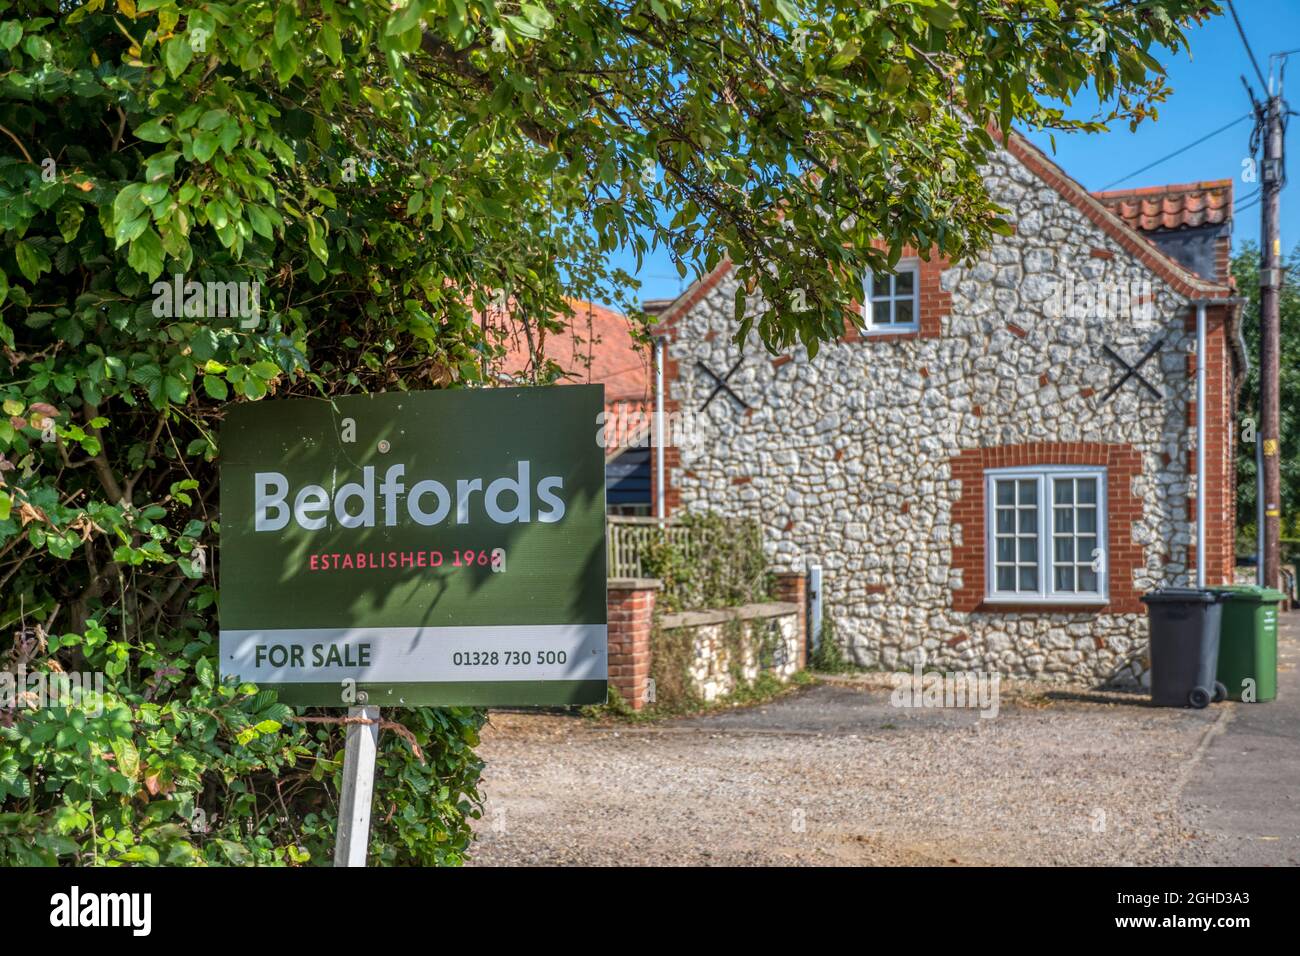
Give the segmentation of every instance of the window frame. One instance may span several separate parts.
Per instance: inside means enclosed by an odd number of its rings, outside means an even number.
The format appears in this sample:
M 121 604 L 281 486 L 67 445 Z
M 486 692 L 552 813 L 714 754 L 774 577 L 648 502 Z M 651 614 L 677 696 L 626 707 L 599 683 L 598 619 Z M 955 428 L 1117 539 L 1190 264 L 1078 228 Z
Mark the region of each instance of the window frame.
M 917 258 L 900 259 L 893 273 L 882 273 L 882 277 L 888 276 L 890 283 L 890 291 L 888 297 L 874 298 L 872 292 L 874 272 L 867 270 L 863 279 L 863 301 L 860 309 L 864 335 L 882 335 L 919 332 L 921 304 L 920 285 L 920 263 Z M 913 305 L 913 320 L 906 324 L 893 322 L 897 301 L 911 301 Z M 874 302 L 890 302 L 891 323 L 886 324 L 874 324 Z M 896 291 L 897 275 L 910 272 L 913 280 L 913 290 L 911 296 L 897 296 Z
M 1108 477 L 1106 468 L 1101 466 L 1041 465 L 986 469 L 984 496 L 985 534 L 985 602 L 991 604 L 1048 605 L 1104 605 L 1109 603 L 1109 574 L 1110 560 L 1107 506 Z M 1055 580 L 1054 515 L 1053 480 L 1059 478 L 1091 478 L 1097 480 L 1096 520 L 1097 547 L 1101 550 L 1103 561 L 1097 576 L 1097 590 L 1093 592 L 1056 592 Z M 996 481 L 1002 479 L 1037 479 L 1037 563 L 1039 588 L 1035 591 L 1001 591 L 997 590 L 996 561 Z

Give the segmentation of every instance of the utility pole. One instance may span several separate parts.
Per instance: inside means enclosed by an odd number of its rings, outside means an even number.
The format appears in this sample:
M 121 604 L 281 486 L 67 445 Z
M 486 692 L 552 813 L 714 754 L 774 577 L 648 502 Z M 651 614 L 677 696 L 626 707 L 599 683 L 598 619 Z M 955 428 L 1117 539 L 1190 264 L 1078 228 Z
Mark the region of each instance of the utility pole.
M 1280 76 L 1274 89 L 1271 76 L 1269 95 L 1264 111 L 1263 159 L 1261 193 L 1260 346 L 1260 430 L 1258 438 L 1262 444 L 1262 473 L 1257 493 L 1262 493 L 1263 553 L 1257 559 L 1262 562 L 1264 587 L 1278 588 L 1280 572 L 1280 415 L 1279 392 L 1281 251 L 1280 228 L 1280 196 L 1283 179 L 1283 105 Z

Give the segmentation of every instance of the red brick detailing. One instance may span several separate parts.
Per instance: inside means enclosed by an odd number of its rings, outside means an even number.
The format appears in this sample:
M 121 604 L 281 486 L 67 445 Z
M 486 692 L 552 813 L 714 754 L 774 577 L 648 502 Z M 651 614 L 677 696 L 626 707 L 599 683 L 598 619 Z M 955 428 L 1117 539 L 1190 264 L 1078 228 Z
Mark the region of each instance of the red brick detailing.
M 862 302 L 853 300 L 846 311 L 844 342 L 893 342 L 912 339 L 941 337 L 941 320 L 949 314 L 951 309 L 951 294 L 940 287 L 940 279 L 943 272 L 949 268 L 949 261 L 932 249 L 928 261 L 910 246 L 904 246 L 902 258 L 917 260 L 919 317 L 918 330 L 895 333 L 861 333 L 858 327 L 862 314 Z M 882 240 L 872 244 L 882 251 L 888 247 Z
M 1229 306 L 1212 306 L 1206 308 L 1206 434 L 1204 492 L 1206 496 L 1206 516 L 1205 539 L 1206 551 L 1205 580 L 1208 585 L 1232 583 L 1235 569 L 1235 460 L 1237 436 L 1232 426 L 1236 411 L 1236 397 L 1228 316 Z M 1193 429 L 1187 452 L 1189 475 L 1196 472 L 1195 432 L 1196 409 L 1194 400 L 1188 402 L 1189 424 Z M 1189 363 L 1189 390 L 1195 392 L 1195 360 Z M 1189 551 L 1189 572 L 1196 567 L 1196 550 L 1194 542 Z M 1195 498 L 1189 498 L 1189 520 L 1194 522 L 1196 515 Z M 1195 307 L 1189 310 L 1188 327 L 1195 329 Z
M 807 602 L 806 575 L 801 572 L 784 572 L 775 575 L 775 600 L 797 604 L 803 611 L 798 616 L 798 668 L 803 669 L 807 663 Z
M 715 339 L 717 334 L 717 330 L 713 330 L 711 329 L 704 335 L 703 340 L 705 342 L 711 342 Z
M 1014 323 L 1008 322 L 1007 327 L 1008 331 L 1020 338 L 1026 338 L 1028 333 L 1024 328 Z
M 1222 235 L 1215 239 L 1215 280 L 1232 285 L 1233 281 L 1231 274 L 1231 235 Z
M 839 461 L 843 459 L 844 454 L 844 450 L 842 448 L 836 450 L 834 457 L 834 461 Z
M 1132 524 L 1142 517 L 1142 501 L 1131 491 L 1132 479 L 1141 472 L 1141 456 L 1131 445 L 1098 443 L 1062 442 L 970 449 L 949 460 L 953 479 L 962 481 L 962 492 L 953 509 L 953 522 L 962 526 L 962 545 L 953 549 L 954 566 L 963 571 L 963 585 L 952 593 L 954 611 L 1001 611 L 1022 610 L 1035 613 L 1141 613 L 1145 610 L 1133 581 L 1133 571 L 1144 562 L 1142 550 L 1132 538 Z M 1107 470 L 1108 556 L 1110 602 L 1103 606 L 985 605 L 985 474 L 986 469 L 1054 464 L 1104 466 Z
M 789 519 L 783 529 L 783 531 L 788 532 L 794 529 L 794 523 L 793 519 Z
M 786 355 L 771 360 L 771 364 L 774 369 L 779 368 L 792 361 L 794 356 Z
M 900 507 L 900 513 L 904 514 L 908 514 L 910 511 L 910 502 L 904 500 Z
M 865 584 L 864 589 L 865 593 L 872 594 L 881 594 L 886 593 L 889 589 L 888 585 L 882 584 Z
M 722 259 L 713 270 L 690 287 L 671 305 L 661 314 L 659 322 L 652 328 L 652 335 L 667 335 L 670 339 L 676 336 L 676 321 L 683 315 L 687 313 L 716 287 L 725 276 L 731 272 L 734 267 L 730 259 Z
M 739 477 L 733 478 L 731 483 L 738 486 L 748 484 L 752 482 L 752 476 L 743 476 Z
M 665 347 L 661 350 L 664 357 L 664 412 L 666 421 L 674 420 L 670 416 L 681 411 L 681 402 L 674 397 L 675 386 L 678 380 L 680 369 L 679 361 L 668 356 L 668 344 L 676 337 L 676 328 L 665 334 Z M 674 481 L 674 470 L 681 467 L 680 449 L 674 446 L 666 446 L 663 453 L 665 482 L 664 497 L 664 517 L 671 517 L 680 508 L 680 492 Z M 658 473 L 654 456 L 656 450 L 652 446 L 651 475 L 651 507 L 654 514 L 658 501 Z M 687 470 L 684 476 L 694 481 L 697 475 Z
M 982 417 L 982 406 L 976 404 L 972 406 L 972 414 L 976 417 Z
M 1084 387 L 1080 389 L 1080 396 L 1085 399 L 1092 397 L 1095 393 L 1094 389 L 1090 387 Z
M 1095 648 L 1099 650 L 1104 648 L 1106 645 L 1106 641 L 1105 637 L 1098 635 L 1094 635 L 1093 639 Z
M 969 635 L 965 633 L 960 633 L 945 642 L 945 646 L 949 647 L 953 647 L 969 639 Z
M 1114 258 L 1114 253 L 1106 249 L 1093 247 L 1090 251 L 1090 257 L 1103 260 L 1110 260 Z
M 923 366 L 918 369 L 920 375 L 924 378 L 928 378 L 929 376 L 928 368 Z
M 609 683 L 615 687 L 626 702 L 635 710 L 641 710 L 651 669 L 652 647 L 651 642 L 657 582 L 629 581 L 611 581 L 607 590 Z
M 1040 387 L 1044 387 L 1047 386 L 1049 381 L 1047 373 L 1041 373 L 1038 380 Z

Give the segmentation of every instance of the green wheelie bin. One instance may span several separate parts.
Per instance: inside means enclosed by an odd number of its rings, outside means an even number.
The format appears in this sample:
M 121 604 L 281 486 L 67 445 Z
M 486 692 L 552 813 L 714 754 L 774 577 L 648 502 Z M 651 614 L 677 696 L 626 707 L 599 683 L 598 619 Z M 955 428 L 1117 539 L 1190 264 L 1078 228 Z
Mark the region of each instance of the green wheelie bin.
M 1220 643 L 1216 678 L 1226 687 L 1229 697 L 1239 701 L 1265 702 L 1275 699 L 1277 692 L 1277 636 L 1279 603 L 1286 598 L 1282 591 L 1251 585 L 1214 587 L 1223 597 Z

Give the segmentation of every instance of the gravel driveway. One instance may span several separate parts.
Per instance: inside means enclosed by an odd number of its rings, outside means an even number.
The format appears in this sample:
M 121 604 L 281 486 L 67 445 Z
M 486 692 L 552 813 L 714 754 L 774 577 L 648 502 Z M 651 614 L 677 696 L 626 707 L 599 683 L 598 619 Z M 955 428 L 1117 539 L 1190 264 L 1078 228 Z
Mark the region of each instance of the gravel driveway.
M 597 724 L 575 717 L 494 712 L 483 739 L 487 804 L 472 862 L 477 865 L 784 864 L 1207 864 L 1235 862 L 1241 836 L 1192 825 L 1180 806 L 1183 791 L 1242 705 L 1228 703 L 1200 711 L 1148 707 L 1145 697 L 1028 682 L 1003 682 L 999 716 L 983 720 L 973 711 L 894 708 L 881 675 L 822 682 L 758 707 L 646 724 Z

